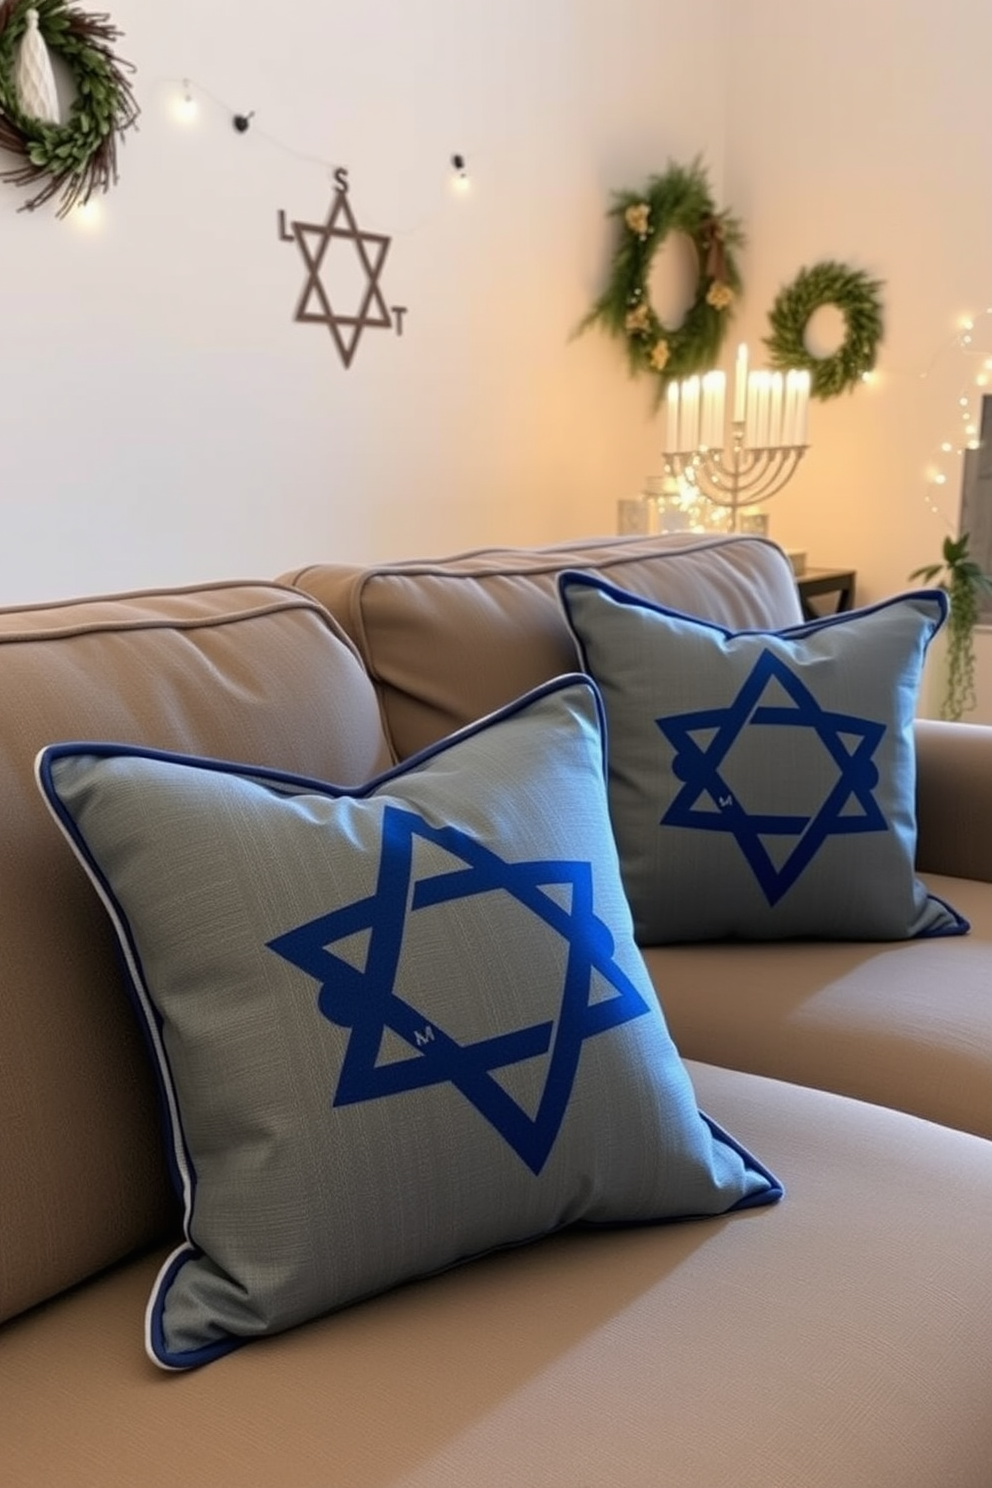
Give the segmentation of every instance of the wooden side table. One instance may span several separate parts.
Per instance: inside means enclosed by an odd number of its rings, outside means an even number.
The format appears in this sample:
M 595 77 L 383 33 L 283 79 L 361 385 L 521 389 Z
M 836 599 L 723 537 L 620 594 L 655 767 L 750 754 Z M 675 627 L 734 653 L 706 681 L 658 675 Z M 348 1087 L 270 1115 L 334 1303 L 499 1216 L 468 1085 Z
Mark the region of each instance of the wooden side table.
M 852 570 L 809 568 L 796 579 L 803 615 L 808 620 L 820 618 L 826 615 L 842 613 L 855 607 L 856 572 Z M 829 607 L 819 607 L 811 601 L 827 596 L 836 596 Z

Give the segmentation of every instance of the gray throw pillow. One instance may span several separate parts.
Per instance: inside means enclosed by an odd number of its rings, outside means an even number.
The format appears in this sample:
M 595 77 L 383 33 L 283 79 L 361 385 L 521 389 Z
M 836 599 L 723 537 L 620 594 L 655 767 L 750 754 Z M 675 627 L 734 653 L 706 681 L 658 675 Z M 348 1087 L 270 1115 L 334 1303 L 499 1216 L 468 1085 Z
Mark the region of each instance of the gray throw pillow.
M 577 1223 L 643 1222 L 715 1214 L 777 1199 L 782 1188 L 763 1167 L 699 1111 L 633 937 L 607 810 L 600 701 L 588 678 L 555 682 L 354 792 L 272 771 L 109 744 L 55 744 L 38 757 L 41 789 L 112 916 L 164 1094 L 171 1154 L 185 1209 L 185 1237 L 156 1280 L 147 1315 L 147 1348 L 169 1370 L 202 1365 L 241 1344 L 478 1254 Z
M 947 601 L 942 591 L 916 591 L 864 609 L 780 630 L 734 632 L 643 599 L 588 574 L 568 571 L 560 577 L 560 596 L 587 670 L 600 687 L 607 718 L 610 808 L 638 942 L 644 945 L 729 938 L 768 940 L 806 937 L 873 941 L 966 933 L 968 922 L 928 891 L 914 873 L 916 839 L 914 714 L 926 648 L 945 617 Z

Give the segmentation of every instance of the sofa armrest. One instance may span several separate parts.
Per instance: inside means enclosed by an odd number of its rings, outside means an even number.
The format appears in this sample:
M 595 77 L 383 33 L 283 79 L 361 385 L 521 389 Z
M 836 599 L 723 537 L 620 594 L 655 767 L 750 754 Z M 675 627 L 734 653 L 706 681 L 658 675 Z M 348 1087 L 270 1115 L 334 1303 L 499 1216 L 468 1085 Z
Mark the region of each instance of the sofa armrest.
M 921 871 L 992 882 L 992 726 L 917 719 L 916 723 L 918 843 L 917 867 Z

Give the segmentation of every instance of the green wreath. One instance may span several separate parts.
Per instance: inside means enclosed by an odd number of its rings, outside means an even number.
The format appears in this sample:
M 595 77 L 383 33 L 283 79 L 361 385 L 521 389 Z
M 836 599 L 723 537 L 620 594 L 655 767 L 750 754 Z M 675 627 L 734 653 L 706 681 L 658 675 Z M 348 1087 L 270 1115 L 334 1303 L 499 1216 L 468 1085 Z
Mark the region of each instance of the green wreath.
M 85 203 L 96 189 L 108 190 L 117 180 L 116 138 L 136 122 L 139 112 L 125 70 L 134 71 L 130 64 L 118 62 L 111 49 L 120 34 L 106 15 L 87 15 L 59 0 L 8 0 L 0 6 L 0 146 L 20 159 L 20 164 L 0 172 L 0 178 L 23 188 L 46 183 L 20 210 L 32 210 L 61 194 L 58 216 L 63 217 L 77 204 Z M 66 123 L 54 124 L 27 116 L 21 108 L 14 79 L 18 45 L 27 29 L 29 10 L 37 11 L 39 32 L 51 53 L 63 60 L 72 77 L 76 94 Z
M 792 283 L 780 291 L 768 316 L 772 334 L 764 339 L 773 366 L 780 369 L 805 369 L 810 371 L 812 396 L 828 399 L 854 387 L 875 366 L 877 349 L 883 335 L 882 283 L 861 271 L 829 260 L 801 270 Z M 825 358 L 813 358 L 806 345 L 805 332 L 812 313 L 826 304 L 835 306 L 844 316 L 846 330 L 843 342 L 835 353 Z
M 687 168 L 672 164 L 664 175 L 651 177 L 643 191 L 617 191 L 609 215 L 618 220 L 620 234 L 607 287 L 578 326 L 578 333 L 597 323 L 624 343 L 631 374 L 646 373 L 654 377 L 659 401 L 667 382 L 712 368 L 718 357 L 728 329 L 733 306 L 742 289 L 742 279 L 733 252 L 744 245 L 744 233 L 738 220 L 726 212 L 717 212 L 704 170 L 698 160 Z M 654 255 L 672 231 L 684 233 L 692 240 L 698 257 L 699 271 L 695 297 L 682 325 L 675 330 L 664 326 L 651 304 L 647 282 Z

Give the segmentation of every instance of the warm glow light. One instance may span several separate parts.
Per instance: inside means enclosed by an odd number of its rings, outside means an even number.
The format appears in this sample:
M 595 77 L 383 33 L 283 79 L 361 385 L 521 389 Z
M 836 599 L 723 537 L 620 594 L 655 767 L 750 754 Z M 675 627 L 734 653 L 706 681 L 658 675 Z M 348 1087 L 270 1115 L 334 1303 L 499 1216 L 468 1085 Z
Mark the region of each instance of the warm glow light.
M 451 157 L 451 164 L 453 171 L 452 186 L 455 191 L 461 194 L 468 192 L 471 187 L 471 181 L 468 171 L 466 159 L 461 153 L 456 152 Z
M 746 344 L 741 343 L 738 347 L 736 354 L 732 419 L 734 423 L 743 423 L 746 415 L 747 381 L 748 375 L 748 349 Z
M 103 208 L 99 202 L 91 198 L 90 200 L 74 208 L 70 215 L 70 220 L 79 230 L 87 232 L 94 232 L 102 226 L 103 220 Z
M 939 446 L 941 457 L 958 457 L 982 448 L 981 429 L 981 411 L 992 387 L 992 359 L 988 347 L 989 331 L 987 325 L 978 330 L 976 324 L 992 316 L 992 304 L 975 315 L 963 315 L 958 318 L 955 337 L 950 344 L 960 356 L 968 357 L 968 368 L 962 372 L 961 381 L 969 391 L 959 391 L 956 403 L 959 419 L 958 430 L 950 429 Z M 932 464 L 925 472 L 925 499 L 930 510 L 934 515 L 946 518 L 931 493 L 940 487 L 953 486 L 959 480 L 957 464 L 949 475 Z M 927 371 L 920 375 L 928 378 L 942 353 L 937 353 Z
M 172 100 L 171 111 L 172 115 L 176 122 L 187 126 L 192 124 L 196 121 L 198 113 L 197 101 L 193 96 L 188 80 L 184 80 L 181 92 Z

